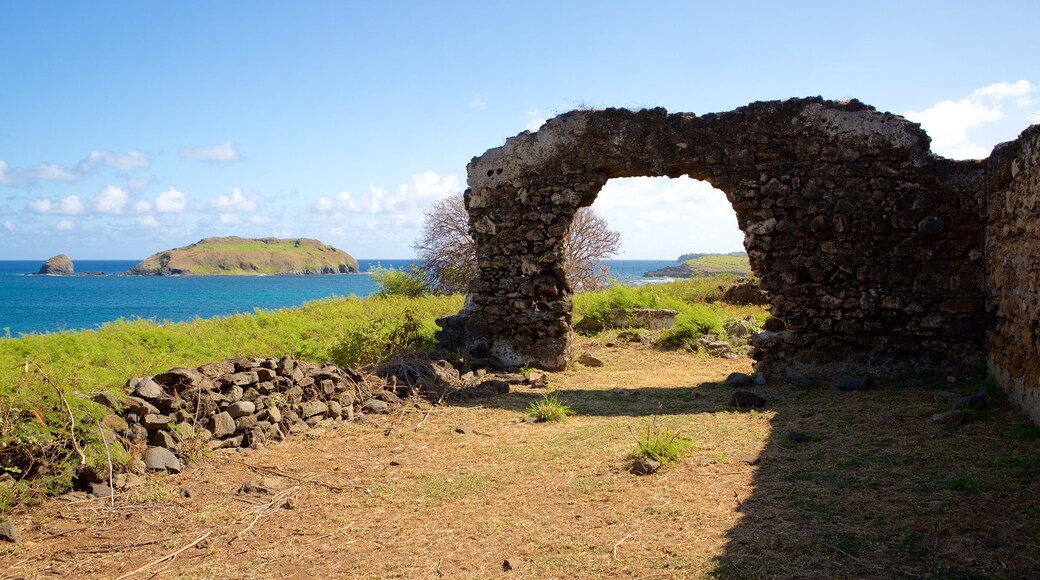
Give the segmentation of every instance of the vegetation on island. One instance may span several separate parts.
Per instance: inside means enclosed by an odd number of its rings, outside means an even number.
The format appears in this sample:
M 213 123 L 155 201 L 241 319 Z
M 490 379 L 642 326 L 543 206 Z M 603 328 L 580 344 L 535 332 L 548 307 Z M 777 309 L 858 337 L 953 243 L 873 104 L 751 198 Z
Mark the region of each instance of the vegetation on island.
M 228 237 L 207 238 L 188 246 L 156 253 L 130 269 L 126 274 L 135 275 L 255 275 L 358 273 L 358 261 L 346 252 L 313 239 L 285 239 L 271 238 L 249 239 L 232 236 Z
M 669 266 L 644 273 L 644 277 L 658 277 L 691 278 L 712 276 L 720 274 L 731 274 L 739 276 L 748 276 L 752 274 L 748 257 L 745 252 L 734 252 L 727 254 L 685 254 L 680 258 L 681 263 L 675 266 Z

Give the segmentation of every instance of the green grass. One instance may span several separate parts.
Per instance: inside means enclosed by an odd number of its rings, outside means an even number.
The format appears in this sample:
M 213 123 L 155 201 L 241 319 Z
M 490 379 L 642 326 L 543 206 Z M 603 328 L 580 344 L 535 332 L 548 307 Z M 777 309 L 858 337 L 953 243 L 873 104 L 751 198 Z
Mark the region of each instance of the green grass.
M 87 397 L 94 392 L 117 393 L 130 377 L 152 375 L 174 367 L 190 367 L 234 357 L 264 357 L 285 355 L 318 363 L 327 362 L 353 367 L 375 363 L 400 347 L 420 348 L 434 344 L 435 318 L 459 311 L 462 305 L 462 296 L 407 298 L 393 296 L 366 298 L 331 298 L 308 303 L 296 309 L 257 310 L 252 314 L 179 323 L 160 324 L 144 320 L 120 320 L 89 331 L 44 334 L 0 339 L 0 473 L 9 473 L 17 480 L 13 486 L 0 486 L 0 512 L 20 503 L 29 503 L 68 489 L 80 460 L 72 448 L 66 402 L 75 417 L 75 437 L 91 466 L 104 462 L 104 449 L 97 423 L 106 411 Z
M 717 256 L 706 256 L 686 261 L 685 264 L 690 266 L 695 276 L 712 276 L 718 274 L 734 274 L 744 276 L 750 275 L 751 270 L 748 256 L 731 256 L 719 255 Z
M 539 400 L 531 403 L 528 408 L 527 415 L 533 418 L 538 422 L 565 422 L 567 416 L 576 414 L 569 406 L 567 406 L 559 401 L 557 393 L 547 393 Z
M 646 432 L 639 435 L 632 434 L 636 445 L 631 457 L 649 459 L 664 464 L 678 461 L 688 452 L 695 447 L 693 442 L 680 436 L 679 432 L 657 428 L 655 417 L 647 427 Z

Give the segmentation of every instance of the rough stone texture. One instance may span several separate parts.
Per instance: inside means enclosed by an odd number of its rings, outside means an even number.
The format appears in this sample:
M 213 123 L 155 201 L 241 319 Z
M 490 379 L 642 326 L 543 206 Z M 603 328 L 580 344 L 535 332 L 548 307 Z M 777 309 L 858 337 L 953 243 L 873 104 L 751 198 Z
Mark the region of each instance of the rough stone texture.
M 73 263 L 69 257 L 62 253 L 47 260 L 39 269 L 38 274 L 53 275 L 70 275 L 74 274 L 74 267 Z
M 1022 133 L 1017 140 L 997 147 L 988 161 L 989 184 L 988 223 L 986 243 L 986 267 L 989 290 L 987 306 L 993 317 L 987 336 L 987 365 L 990 374 L 1007 393 L 1012 402 L 1040 425 L 1040 126 L 1035 125 Z
M 688 176 L 706 181 L 725 192 L 736 213 L 752 268 L 768 297 L 775 330 L 755 342 L 756 371 L 776 380 L 786 376 L 861 374 L 879 375 L 963 363 L 978 353 L 983 343 L 985 313 L 983 292 L 986 166 L 983 162 L 946 160 L 930 153 L 930 139 L 917 124 L 854 101 L 836 102 L 812 98 L 754 103 L 731 112 L 705 115 L 669 114 L 664 109 L 576 111 L 552 119 L 536 133 L 524 132 L 470 162 L 465 200 L 477 249 L 479 270 L 461 314 L 442 319 L 440 340 L 496 365 L 532 365 L 552 370 L 565 368 L 570 355 L 572 294 L 562 270 L 562 241 L 577 209 L 591 204 L 609 178 L 640 176 Z

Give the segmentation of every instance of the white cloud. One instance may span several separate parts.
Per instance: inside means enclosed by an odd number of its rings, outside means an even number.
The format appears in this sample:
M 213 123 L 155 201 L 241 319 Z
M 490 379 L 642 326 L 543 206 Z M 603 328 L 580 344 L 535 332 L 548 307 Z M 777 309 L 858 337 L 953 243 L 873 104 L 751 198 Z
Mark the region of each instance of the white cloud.
M 158 194 L 155 200 L 155 208 L 158 213 L 179 213 L 184 211 L 186 207 L 186 195 L 182 192 L 172 187 Z
M 904 117 L 921 124 L 932 139 L 932 149 L 937 153 L 954 159 L 985 158 L 995 143 L 979 144 L 969 136 L 969 131 L 1000 121 L 1006 117 L 1004 106 L 1007 101 L 1012 100 L 1015 107 L 1023 107 L 1032 104 L 1031 96 L 1037 88 L 1025 79 L 1013 83 L 1001 82 L 977 89 L 963 99 L 942 101 L 922 111 L 906 111 Z
M 536 132 L 546 121 L 545 115 L 542 113 L 540 109 L 536 109 L 527 113 L 528 121 L 525 129 L 531 132 Z
M 671 179 L 665 178 L 639 177 L 609 180 L 591 207 L 607 221 L 611 228 L 621 232 L 622 256 L 632 258 L 672 259 L 679 254 L 687 252 L 728 252 L 741 250 L 743 246 L 743 234 L 738 227 L 735 213 L 723 192 L 712 187 L 709 183 L 685 177 Z
M 137 218 L 137 224 L 142 227 L 150 227 L 148 228 L 160 227 L 161 224 L 158 221 L 153 215 L 144 215 Z
M 75 224 L 72 220 L 68 219 L 62 219 L 57 222 L 55 228 L 60 231 L 66 231 L 74 229 Z
M 120 188 L 113 186 L 108 186 L 93 198 L 93 207 L 98 213 L 105 214 L 121 214 L 129 198 L 125 191 Z
M 14 223 L 10 220 L 5 220 L 3 223 L 3 228 L 7 231 L 15 231 L 16 227 Z
M 84 211 L 84 205 L 78 196 L 73 194 L 66 197 L 57 202 L 52 201 L 48 199 L 38 199 L 32 200 L 28 203 L 28 207 L 31 212 L 41 214 L 70 215 L 78 215 Z
M 108 167 L 124 172 L 148 168 L 150 161 L 146 153 L 138 151 L 130 151 L 123 155 L 119 155 L 106 151 L 91 151 L 87 157 L 70 167 L 65 167 L 52 163 L 43 163 L 27 168 L 10 168 L 6 162 L 0 161 L 0 184 L 15 186 L 30 186 L 40 181 L 68 183 L 74 183 L 104 167 Z
M 152 212 L 152 205 L 149 201 L 140 200 L 135 203 L 134 209 L 136 213 L 141 214 L 148 214 Z
M 257 207 L 255 196 L 246 194 L 239 188 L 233 188 L 231 195 L 218 195 L 212 201 L 212 206 L 218 210 L 225 213 L 232 211 L 246 213 L 255 211 Z
M 240 160 L 241 156 L 233 142 L 229 141 L 225 141 L 217 144 L 197 147 L 185 147 L 181 149 L 179 153 L 182 157 L 209 162 L 224 163 L 232 162 Z
M 378 186 L 370 186 L 366 194 L 355 197 L 350 192 L 344 191 L 332 196 L 321 197 L 312 204 L 311 210 L 323 219 L 338 220 L 354 215 L 363 214 L 372 214 L 393 216 L 398 223 L 416 224 L 421 222 L 423 212 L 439 199 L 460 191 L 460 179 L 453 175 L 441 176 L 430 170 L 412 177 L 410 181 L 396 186 L 392 192 Z
M 225 213 L 218 214 L 218 218 L 221 224 L 230 225 L 236 224 L 240 223 L 241 219 L 237 214 Z
M 470 108 L 476 111 L 482 111 L 486 109 L 487 105 L 482 95 L 478 93 L 479 94 L 475 94 L 469 104 Z

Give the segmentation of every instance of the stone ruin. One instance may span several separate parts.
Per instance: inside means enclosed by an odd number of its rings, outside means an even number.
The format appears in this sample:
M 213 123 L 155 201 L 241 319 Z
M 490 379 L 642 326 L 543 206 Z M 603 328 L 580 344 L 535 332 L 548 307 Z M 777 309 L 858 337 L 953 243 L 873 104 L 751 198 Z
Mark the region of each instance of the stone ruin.
M 1040 246 L 1040 125 L 1029 128 L 1016 141 L 998 146 L 988 160 L 951 161 L 930 152 L 930 139 L 919 125 L 854 100 L 839 102 L 810 98 L 754 103 L 730 112 L 699 116 L 656 109 L 634 111 L 618 109 L 573 111 L 552 119 L 535 133 L 524 132 L 470 161 L 465 199 L 480 267 L 461 313 L 442 320 L 441 342 L 502 366 L 529 365 L 556 371 L 568 364 L 572 337 L 572 291 L 564 277 L 562 243 L 577 209 L 592 204 L 608 179 L 639 176 L 691 176 L 724 191 L 735 211 L 752 267 L 767 294 L 771 317 L 755 341 L 755 370 L 772 379 L 854 373 L 877 376 L 971 364 L 985 350 L 990 372 L 1018 404 L 1040 422 L 1040 260 L 1036 257 Z

